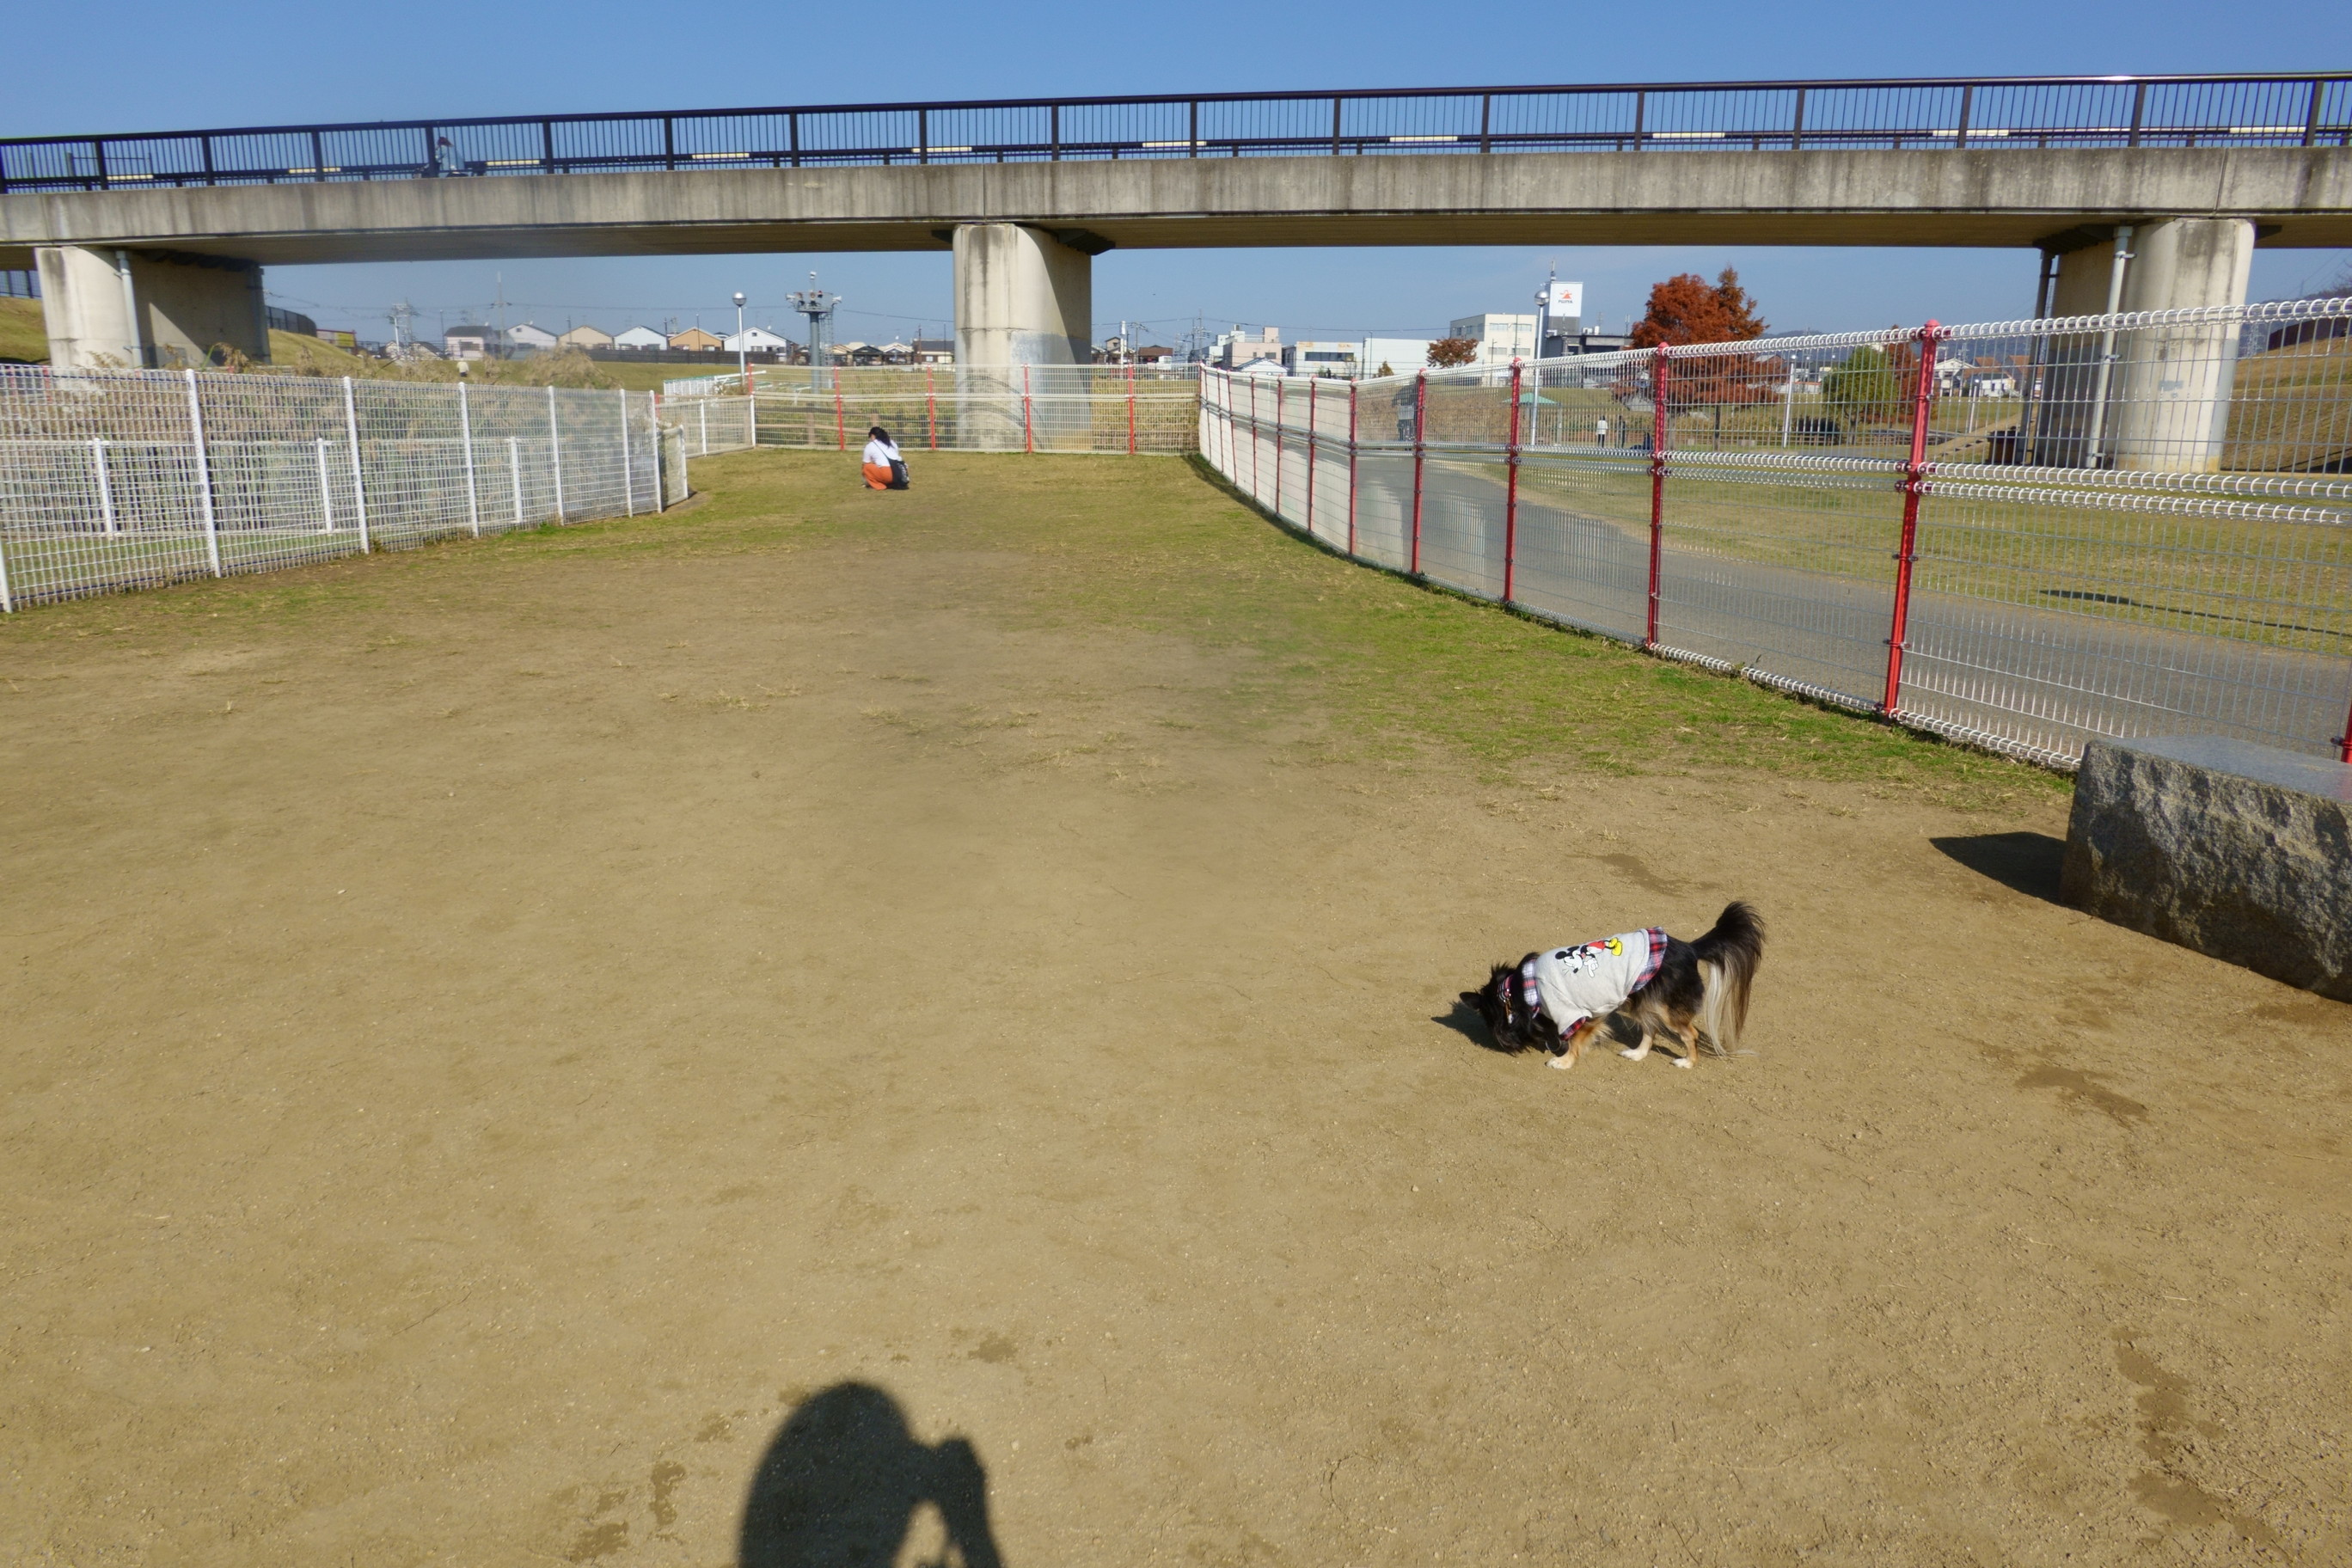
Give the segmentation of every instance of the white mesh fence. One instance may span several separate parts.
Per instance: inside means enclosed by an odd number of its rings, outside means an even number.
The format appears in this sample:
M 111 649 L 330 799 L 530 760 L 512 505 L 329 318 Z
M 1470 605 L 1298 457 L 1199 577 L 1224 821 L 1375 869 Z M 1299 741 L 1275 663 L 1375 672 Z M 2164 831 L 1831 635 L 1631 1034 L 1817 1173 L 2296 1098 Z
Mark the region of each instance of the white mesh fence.
M 0 608 L 236 572 L 264 571 L 443 538 L 657 510 L 685 495 L 685 447 L 678 430 L 662 431 L 649 394 L 181 372 L 66 372 L 0 366 Z
M 678 423 L 697 455 L 753 445 L 857 452 L 870 427 L 880 426 L 909 454 L 932 450 L 1127 454 L 1190 452 L 1197 447 L 1199 367 L 1107 365 L 922 366 L 837 369 L 762 368 L 754 372 L 748 398 L 734 377 L 669 383 L 664 416 Z
M 1221 473 L 1271 511 L 1356 557 L 1695 661 L 2043 762 L 2069 766 L 2094 734 L 2223 733 L 2352 761 L 2352 299 L 1789 339 L 1486 366 L 1352 383 L 1211 374 L 1204 384 L 1200 443 Z

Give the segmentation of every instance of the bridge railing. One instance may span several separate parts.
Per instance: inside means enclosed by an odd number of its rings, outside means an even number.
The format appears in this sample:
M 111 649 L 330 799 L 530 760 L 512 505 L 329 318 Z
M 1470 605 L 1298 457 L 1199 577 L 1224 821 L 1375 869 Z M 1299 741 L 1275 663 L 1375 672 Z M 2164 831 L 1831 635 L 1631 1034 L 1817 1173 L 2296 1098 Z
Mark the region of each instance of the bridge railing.
M 2279 75 L 1789 81 L 1545 86 L 955 101 L 402 121 L 20 139 L 0 142 L 0 193 L 667 170 L 1309 155 L 1452 155 L 1500 153 L 2279 146 L 2352 145 L 2352 72 Z
M 1266 510 L 1348 555 L 1678 658 L 2053 765 L 2071 766 L 2092 734 L 2224 733 L 2352 761 L 2352 299 L 1822 336 L 1462 368 L 1355 383 L 1210 373 L 1203 384 L 1201 446 L 1210 463 Z

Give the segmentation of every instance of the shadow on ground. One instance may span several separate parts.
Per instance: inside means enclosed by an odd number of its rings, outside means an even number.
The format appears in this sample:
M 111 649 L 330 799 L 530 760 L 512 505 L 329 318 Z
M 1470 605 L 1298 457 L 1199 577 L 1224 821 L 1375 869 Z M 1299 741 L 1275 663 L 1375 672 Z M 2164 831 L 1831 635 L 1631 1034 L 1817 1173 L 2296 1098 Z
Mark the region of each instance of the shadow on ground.
M 2054 904 L 2063 903 L 2059 892 L 2065 842 L 2045 834 L 2021 831 L 1998 834 L 1934 837 L 1928 840 L 1936 849 L 1967 868 L 2021 893 Z
M 946 1540 L 923 1561 L 968 1568 L 1002 1568 L 988 1514 L 985 1471 L 970 1442 L 954 1436 L 930 1447 L 913 1438 L 903 1413 L 891 1394 L 869 1384 L 843 1382 L 809 1397 L 793 1411 L 763 1455 L 746 1501 L 738 1552 L 740 1568 L 868 1568 L 898 1561 L 911 1535 L 938 1533 L 922 1517 L 929 1504 Z

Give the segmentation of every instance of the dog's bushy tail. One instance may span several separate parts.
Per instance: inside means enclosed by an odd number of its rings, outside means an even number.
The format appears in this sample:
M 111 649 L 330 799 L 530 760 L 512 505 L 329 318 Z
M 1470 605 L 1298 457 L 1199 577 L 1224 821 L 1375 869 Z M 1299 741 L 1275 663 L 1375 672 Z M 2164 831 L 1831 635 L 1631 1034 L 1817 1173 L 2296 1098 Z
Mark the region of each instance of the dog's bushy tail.
M 1710 1047 L 1713 1054 L 1724 1057 L 1735 1049 L 1745 1025 L 1753 977 L 1760 966 L 1765 939 L 1764 924 L 1750 904 L 1736 900 L 1726 906 L 1712 929 L 1691 943 L 1705 979 L 1699 1022 L 1703 1045 Z

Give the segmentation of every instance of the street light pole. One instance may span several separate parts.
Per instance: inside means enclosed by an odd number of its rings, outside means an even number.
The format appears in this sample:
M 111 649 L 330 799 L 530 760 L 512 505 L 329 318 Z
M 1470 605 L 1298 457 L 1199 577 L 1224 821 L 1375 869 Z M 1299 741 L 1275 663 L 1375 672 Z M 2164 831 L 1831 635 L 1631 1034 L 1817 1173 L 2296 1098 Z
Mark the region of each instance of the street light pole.
M 738 315 L 738 328 L 739 381 L 744 392 L 749 393 L 747 344 L 744 327 L 744 310 L 746 296 L 739 290 L 732 296 Z

